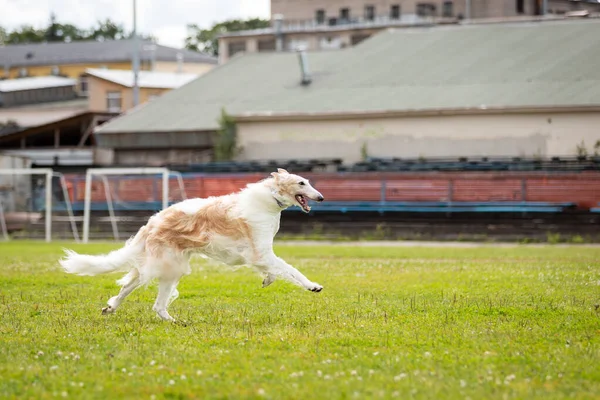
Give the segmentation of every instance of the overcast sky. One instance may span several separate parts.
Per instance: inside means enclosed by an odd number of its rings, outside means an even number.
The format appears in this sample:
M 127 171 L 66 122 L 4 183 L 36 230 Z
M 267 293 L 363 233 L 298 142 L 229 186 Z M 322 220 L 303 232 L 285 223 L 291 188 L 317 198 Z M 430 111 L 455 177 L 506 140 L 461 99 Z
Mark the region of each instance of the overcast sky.
M 214 23 L 229 19 L 255 17 L 270 18 L 270 0 L 137 0 L 138 18 L 138 31 L 155 36 L 161 44 L 176 47 L 183 47 L 183 42 L 186 35 L 186 24 L 195 23 L 202 27 L 209 27 Z M 9 30 L 24 24 L 29 24 L 39 28 L 47 26 L 51 12 L 55 13 L 59 22 L 71 23 L 82 28 L 90 28 L 97 20 L 109 18 L 124 25 L 127 30 L 132 30 L 133 0 L 0 0 L 0 25 Z

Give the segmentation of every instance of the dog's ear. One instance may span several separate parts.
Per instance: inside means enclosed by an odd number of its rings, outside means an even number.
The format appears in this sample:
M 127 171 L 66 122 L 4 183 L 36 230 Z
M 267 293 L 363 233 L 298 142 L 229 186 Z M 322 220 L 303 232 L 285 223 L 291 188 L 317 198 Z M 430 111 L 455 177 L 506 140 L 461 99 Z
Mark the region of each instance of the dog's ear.
M 283 174 L 288 174 L 288 171 L 284 169 L 280 168 L 278 168 L 278 173 Z
M 279 173 L 275 172 L 273 172 L 270 174 L 276 181 L 279 177 Z

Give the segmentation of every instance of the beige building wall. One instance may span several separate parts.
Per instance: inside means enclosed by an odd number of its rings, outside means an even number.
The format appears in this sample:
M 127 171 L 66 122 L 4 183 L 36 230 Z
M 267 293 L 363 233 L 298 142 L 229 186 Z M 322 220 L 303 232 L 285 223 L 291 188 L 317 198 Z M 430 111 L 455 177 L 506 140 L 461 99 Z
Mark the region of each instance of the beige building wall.
M 121 112 L 126 111 L 133 107 L 133 93 L 132 88 L 127 87 L 95 77 L 89 75 L 88 82 L 88 98 L 89 110 L 94 111 L 104 112 L 108 111 L 107 104 L 107 96 L 108 92 L 119 92 L 121 95 Z M 140 104 L 142 104 L 149 100 L 154 96 L 159 96 L 171 89 L 160 89 L 140 88 Z
M 353 163 L 361 160 L 361 147 L 366 144 L 370 157 L 403 157 L 408 158 L 431 157 L 486 156 L 575 156 L 577 145 L 584 141 L 590 150 L 600 137 L 600 113 L 586 112 L 581 113 L 505 114 L 415 117 L 347 119 L 314 121 L 238 122 L 238 141 L 243 150 L 240 156 L 242 160 L 327 158 L 336 157 L 341 158 L 347 163 Z
M 448 0 L 326 0 L 322 1 L 308 0 L 271 0 L 271 15 L 279 14 L 283 15 L 285 20 L 315 20 L 316 11 L 320 9 L 325 11 L 326 18 L 339 18 L 341 8 L 349 8 L 351 18 L 364 18 L 366 5 L 375 6 L 375 15 L 389 15 L 392 5 L 400 5 L 401 15 L 416 15 L 418 4 L 432 4 L 436 5 L 437 17 L 442 15 L 443 3 Z M 507 17 L 519 15 L 516 5 L 518 0 L 471 0 L 471 14 L 473 18 Z M 535 15 L 535 4 L 539 1 L 540 7 L 543 0 L 523 0 L 524 15 Z M 466 15 L 466 0 L 453 0 L 454 15 Z M 569 3 L 565 0 L 555 0 L 556 3 Z
M 401 9 L 401 14 L 416 14 L 417 3 L 431 3 L 436 5 L 440 14 L 441 14 L 443 0 L 325 0 L 321 1 L 309 0 L 271 0 L 271 15 L 282 14 L 285 20 L 311 20 L 315 19 L 316 11 L 320 9 L 325 11 L 326 18 L 339 18 L 341 8 L 349 8 L 351 18 L 360 18 L 365 16 L 365 6 L 369 5 L 375 7 L 375 15 L 389 15 L 391 6 L 395 5 L 399 5 Z M 464 1 L 454 1 L 454 6 L 456 7 Z
M 350 18 L 359 18 L 365 16 L 365 5 L 375 6 L 375 15 L 389 15 L 392 5 L 400 5 L 402 15 L 417 14 L 417 4 L 435 4 L 437 9 L 437 16 L 441 16 L 443 5 L 447 0 L 324 0 L 320 1 L 312 0 L 271 0 L 271 15 L 282 14 L 285 20 L 314 20 L 318 9 L 325 10 L 326 18 L 339 17 L 341 8 L 350 8 Z M 541 11 L 543 0 L 523 0 L 523 13 L 519 13 L 517 9 L 518 0 L 471 0 L 471 18 L 490 18 L 511 17 L 521 15 L 533 15 Z M 548 11 L 558 13 L 582 9 L 596 12 L 600 11 L 600 4 L 596 4 L 565 0 L 548 0 Z M 454 16 L 462 15 L 466 17 L 466 0 L 453 0 Z

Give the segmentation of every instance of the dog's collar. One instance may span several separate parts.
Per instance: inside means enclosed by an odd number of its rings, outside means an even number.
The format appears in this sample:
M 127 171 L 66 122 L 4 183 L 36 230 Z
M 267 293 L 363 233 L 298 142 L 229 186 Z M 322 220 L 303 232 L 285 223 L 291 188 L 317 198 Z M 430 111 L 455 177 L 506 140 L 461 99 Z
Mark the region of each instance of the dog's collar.
M 281 201 L 277 198 L 277 196 L 276 192 L 272 192 L 272 195 L 278 206 L 282 209 L 287 208 L 287 206 Z

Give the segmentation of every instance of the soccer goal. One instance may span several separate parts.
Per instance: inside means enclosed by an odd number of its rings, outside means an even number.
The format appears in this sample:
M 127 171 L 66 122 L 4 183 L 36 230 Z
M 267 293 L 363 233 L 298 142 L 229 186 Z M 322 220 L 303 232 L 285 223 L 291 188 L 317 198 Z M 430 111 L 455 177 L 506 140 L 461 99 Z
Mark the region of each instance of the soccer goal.
M 135 176 L 144 175 L 157 177 L 161 178 L 160 195 L 162 209 L 169 207 L 169 200 L 170 180 L 172 176 L 176 179 L 180 193 L 178 197 L 183 201 L 187 198 L 181 173 L 164 168 L 93 168 L 86 171 L 84 200 L 83 233 L 83 242 L 88 244 L 90 233 L 90 223 L 93 198 L 99 197 L 102 210 L 105 207 L 108 212 L 114 239 L 119 240 L 120 236 L 118 225 L 120 218 L 116 216 L 115 204 L 121 208 L 125 208 L 130 207 L 127 202 L 120 198 L 118 193 L 114 193 L 114 185 L 112 185 L 108 177 L 111 176 L 116 177 L 118 181 L 128 182 L 124 180 Z M 95 178 L 102 182 L 103 192 L 95 195 L 92 192 L 92 183 Z M 98 204 L 97 200 L 94 204 Z
M 60 205 L 53 202 L 53 178 L 57 178 L 60 183 L 60 187 L 63 199 L 58 203 L 63 203 L 70 223 L 74 240 L 79 242 L 79 235 L 65 178 L 61 173 L 56 172 L 49 168 L 16 168 L 14 169 L 0 169 L 0 175 L 5 176 L 44 176 L 43 196 L 44 200 L 40 208 L 44 211 L 45 233 L 45 238 L 46 242 L 50 242 L 52 238 L 53 211 L 62 211 Z M 6 220 L 6 216 L 10 208 L 10 204 L 5 204 L 0 200 L 0 227 L 2 230 L 2 235 L 5 240 L 9 239 Z M 31 192 L 31 200 L 32 204 L 40 200 L 33 189 Z M 10 197 L 14 197 L 14 187 L 9 187 L 7 191 Z

